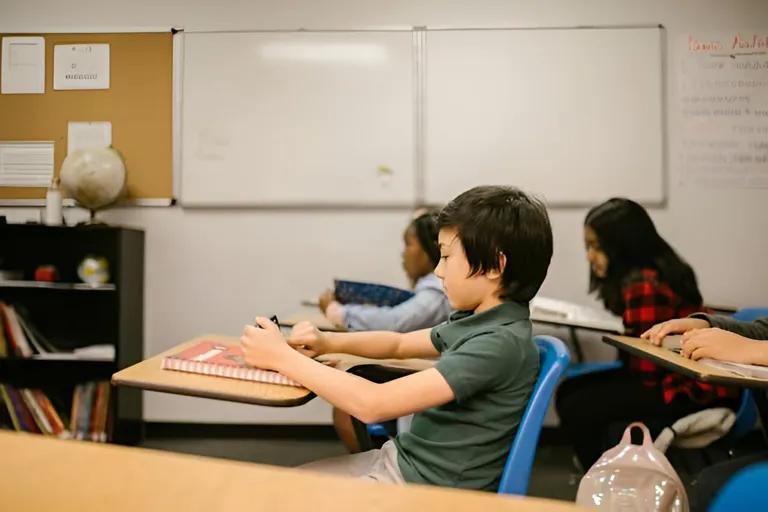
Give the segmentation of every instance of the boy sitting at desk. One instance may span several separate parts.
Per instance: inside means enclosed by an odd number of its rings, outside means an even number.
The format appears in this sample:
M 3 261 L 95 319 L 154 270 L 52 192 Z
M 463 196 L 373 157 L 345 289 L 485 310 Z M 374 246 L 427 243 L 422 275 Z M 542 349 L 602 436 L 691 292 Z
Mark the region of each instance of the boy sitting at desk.
M 490 186 L 473 188 L 451 201 L 438 215 L 440 259 L 434 273 L 441 279 L 451 306 L 458 311 L 446 322 L 435 327 L 407 333 L 386 332 L 324 333 L 308 323 L 297 324 L 286 344 L 278 328 L 265 318 L 256 318 L 260 328 L 247 326 L 241 339 L 248 364 L 275 370 L 297 381 L 342 410 L 368 424 L 416 413 L 410 430 L 385 443 L 381 449 L 314 462 L 304 467 L 308 469 L 393 483 L 416 483 L 475 489 L 496 490 L 507 454 L 538 375 L 539 352 L 532 340 L 528 303 L 544 281 L 552 253 L 552 232 L 544 204 L 513 188 Z M 324 353 L 348 353 L 370 358 L 439 358 L 435 367 L 380 385 L 326 366 L 311 358 Z

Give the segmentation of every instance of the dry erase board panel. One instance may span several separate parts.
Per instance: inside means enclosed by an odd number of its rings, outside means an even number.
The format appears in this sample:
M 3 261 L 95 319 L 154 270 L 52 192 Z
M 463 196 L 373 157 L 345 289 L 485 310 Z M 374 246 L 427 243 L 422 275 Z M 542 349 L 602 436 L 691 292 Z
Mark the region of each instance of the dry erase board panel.
M 132 198 L 172 198 L 172 79 L 173 67 L 172 34 L 167 33 L 76 34 L 23 34 L 28 35 L 42 35 L 45 39 L 45 94 L 0 94 L 0 141 L 54 141 L 54 169 L 57 176 L 67 152 L 67 130 L 69 121 L 110 121 L 112 125 L 112 145 L 123 154 L 126 163 L 128 196 Z M 105 90 L 53 90 L 53 47 L 57 44 L 78 44 L 83 43 L 106 43 L 110 45 L 110 88 Z M 0 199 L 30 199 L 43 198 L 46 191 L 42 188 L 0 187 Z
M 186 33 L 184 37 L 184 70 L 183 74 L 181 203 L 185 206 L 345 205 L 389 205 L 410 203 L 414 200 L 412 37 L 411 32 L 242 32 L 238 33 Z
M 428 31 L 426 49 L 426 75 L 425 196 L 430 203 L 443 203 L 462 191 L 479 184 L 511 184 L 541 195 L 551 204 L 590 204 L 621 194 L 650 204 L 664 201 L 662 30 L 657 28 L 635 29 L 564 29 Z

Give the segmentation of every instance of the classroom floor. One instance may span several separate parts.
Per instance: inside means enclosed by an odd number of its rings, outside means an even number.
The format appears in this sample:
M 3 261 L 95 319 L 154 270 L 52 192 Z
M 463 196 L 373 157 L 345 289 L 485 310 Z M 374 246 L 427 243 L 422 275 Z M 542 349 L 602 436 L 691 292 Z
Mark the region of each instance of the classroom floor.
M 273 429 L 256 433 L 244 431 L 233 436 L 232 432 L 219 433 L 193 427 L 182 433 L 150 426 L 141 447 L 251 462 L 283 466 L 296 466 L 317 459 L 345 454 L 344 448 L 329 429 L 318 428 L 302 430 L 298 429 Z M 531 480 L 529 494 L 533 496 L 567 500 L 575 500 L 578 480 L 572 467 L 572 449 L 561 444 L 541 444 L 538 450 Z

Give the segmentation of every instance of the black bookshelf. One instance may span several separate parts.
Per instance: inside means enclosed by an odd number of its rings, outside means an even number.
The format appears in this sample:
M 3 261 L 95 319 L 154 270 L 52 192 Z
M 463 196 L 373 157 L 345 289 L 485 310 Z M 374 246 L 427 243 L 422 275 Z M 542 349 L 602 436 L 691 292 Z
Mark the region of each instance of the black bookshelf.
M 0 269 L 21 271 L 22 275 L 12 280 L 0 280 L 0 300 L 23 309 L 27 318 L 42 334 L 60 349 L 69 350 L 95 344 L 113 344 L 115 348 L 115 361 L 77 359 L 57 360 L 10 357 L 0 360 L 0 381 L 16 387 L 41 388 L 68 417 L 74 385 L 91 380 L 109 380 L 114 372 L 141 361 L 143 354 L 143 315 L 144 233 L 140 230 L 102 225 L 68 227 L 31 224 L 0 224 Z M 112 425 L 110 440 L 122 444 L 135 444 L 143 438 L 142 396 L 140 390 L 122 387 L 112 389 Z M 93 287 L 81 283 L 76 269 L 85 256 L 103 256 L 109 263 L 110 281 L 105 285 Z M 58 271 L 57 283 L 41 283 L 34 281 L 34 270 L 41 265 L 54 265 Z

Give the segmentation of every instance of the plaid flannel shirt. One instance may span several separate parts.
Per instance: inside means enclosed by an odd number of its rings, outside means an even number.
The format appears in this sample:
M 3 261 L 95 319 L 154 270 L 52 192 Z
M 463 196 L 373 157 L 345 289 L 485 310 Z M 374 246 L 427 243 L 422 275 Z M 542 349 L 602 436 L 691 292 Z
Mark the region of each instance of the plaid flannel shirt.
M 667 283 L 659 280 L 656 269 L 642 269 L 631 277 L 623 287 L 622 292 L 625 306 L 623 321 L 627 335 L 638 336 L 655 324 L 674 318 L 683 318 L 706 309 L 701 305 L 686 304 L 671 288 Z M 707 404 L 719 398 L 738 398 L 738 389 L 716 386 L 691 379 L 675 373 L 662 370 L 651 361 L 631 356 L 629 363 L 630 369 L 648 375 L 644 382 L 650 386 L 661 385 L 665 403 L 671 403 L 678 395 L 685 395 L 696 403 Z

